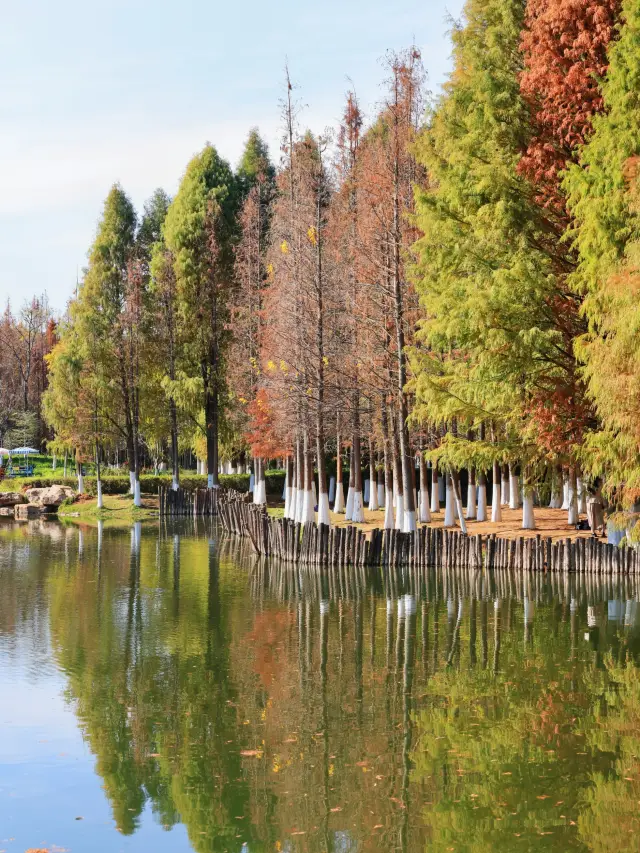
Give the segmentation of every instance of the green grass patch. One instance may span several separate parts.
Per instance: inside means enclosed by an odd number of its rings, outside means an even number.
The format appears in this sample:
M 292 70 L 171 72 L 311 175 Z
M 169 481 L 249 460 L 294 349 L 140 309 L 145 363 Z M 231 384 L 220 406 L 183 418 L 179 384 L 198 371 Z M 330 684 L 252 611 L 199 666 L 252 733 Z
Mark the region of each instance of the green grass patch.
M 101 520 L 110 526 L 128 526 L 137 521 L 157 521 L 159 516 L 156 502 L 149 498 L 143 499 L 143 507 L 138 508 L 133 505 L 133 500 L 132 496 L 116 495 L 103 495 L 103 509 L 98 509 L 96 498 L 87 499 L 74 503 L 66 501 L 58 509 L 58 517 L 64 521 L 94 524 Z

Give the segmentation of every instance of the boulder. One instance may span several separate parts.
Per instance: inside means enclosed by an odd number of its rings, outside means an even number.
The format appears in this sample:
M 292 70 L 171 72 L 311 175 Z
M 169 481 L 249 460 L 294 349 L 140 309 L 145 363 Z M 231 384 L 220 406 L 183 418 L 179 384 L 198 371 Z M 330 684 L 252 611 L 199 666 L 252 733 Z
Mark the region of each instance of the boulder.
M 26 501 L 25 497 L 20 492 L 0 492 L 0 507 L 14 507 L 15 505 L 25 503 Z
M 19 504 L 14 507 L 15 519 L 18 520 L 27 520 L 40 517 L 42 513 L 46 511 L 42 506 L 30 503 L 28 504 Z
M 51 485 L 53 486 L 42 488 L 32 488 L 25 491 L 26 498 L 29 504 L 35 505 L 43 508 L 56 509 L 68 498 L 75 498 L 75 493 L 73 489 L 69 487 L 60 485 Z

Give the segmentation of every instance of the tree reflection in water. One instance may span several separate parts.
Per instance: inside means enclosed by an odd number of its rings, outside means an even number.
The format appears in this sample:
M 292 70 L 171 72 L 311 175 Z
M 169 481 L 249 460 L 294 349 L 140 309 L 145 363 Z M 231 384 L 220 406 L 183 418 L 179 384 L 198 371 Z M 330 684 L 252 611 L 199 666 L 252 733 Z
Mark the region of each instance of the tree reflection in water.
M 234 542 L 218 539 L 215 530 L 191 523 L 160 529 L 135 526 L 129 536 L 102 526 L 81 533 L 51 524 L 33 525 L 29 536 L 11 524 L 0 530 L 0 637 L 3 651 L 32 663 L 52 655 L 67 679 L 68 695 L 92 752 L 119 831 L 134 838 L 149 805 L 162 826 L 185 825 L 194 851 L 365 851 L 636 850 L 640 771 L 637 746 L 640 729 L 640 636 L 637 616 L 638 586 L 635 578 L 436 571 L 419 576 L 366 576 L 357 570 L 300 571 L 256 560 Z

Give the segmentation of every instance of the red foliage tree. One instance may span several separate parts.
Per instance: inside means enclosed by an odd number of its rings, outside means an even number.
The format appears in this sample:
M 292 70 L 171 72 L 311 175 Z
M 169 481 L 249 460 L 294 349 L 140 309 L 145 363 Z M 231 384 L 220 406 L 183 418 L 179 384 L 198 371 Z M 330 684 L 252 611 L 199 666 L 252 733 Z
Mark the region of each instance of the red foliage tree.
M 621 0 L 528 0 L 522 43 L 526 68 L 521 77 L 521 92 L 531 107 L 534 132 L 520 163 L 520 169 L 536 187 L 539 202 L 565 220 L 565 207 L 558 176 L 590 134 L 592 117 L 604 108 L 599 83 L 608 68 L 607 48 L 616 31 L 615 27 Z

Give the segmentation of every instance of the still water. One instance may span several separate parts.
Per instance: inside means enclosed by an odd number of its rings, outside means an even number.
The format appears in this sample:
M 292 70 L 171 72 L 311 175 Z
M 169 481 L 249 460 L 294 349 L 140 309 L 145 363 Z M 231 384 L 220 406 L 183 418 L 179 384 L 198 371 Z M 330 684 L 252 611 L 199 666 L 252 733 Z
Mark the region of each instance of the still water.
M 434 571 L 416 586 L 350 575 L 325 579 L 255 562 L 248 553 L 206 526 L 91 531 L 37 522 L 0 525 L 0 851 L 206 851 L 253 853 L 260 851 L 637 851 L 640 847 L 640 623 L 636 580 Z

